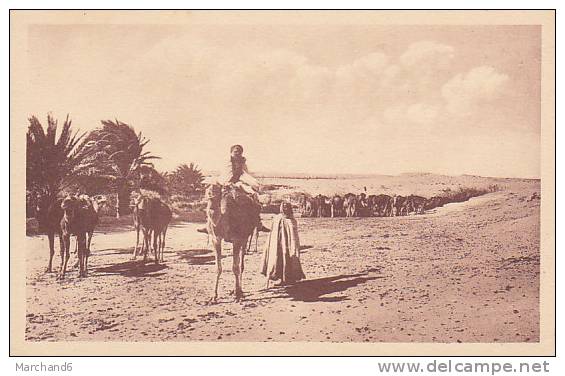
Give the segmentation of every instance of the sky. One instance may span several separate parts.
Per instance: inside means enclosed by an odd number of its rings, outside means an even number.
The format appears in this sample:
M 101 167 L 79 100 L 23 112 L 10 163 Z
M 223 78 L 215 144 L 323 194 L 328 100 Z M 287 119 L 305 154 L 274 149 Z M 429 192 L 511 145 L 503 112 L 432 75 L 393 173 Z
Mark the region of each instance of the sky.
M 229 157 L 229 145 L 243 144 L 250 170 L 264 172 L 326 174 L 394 174 L 413 172 L 540 178 L 540 26 L 411 26 L 356 24 L 285 23 L 195 24 L 188 23 L 179 25 L 132 24 L 52 25 L 29 25 L 26 63 L 28 80 L 26 98 L 27 113 L 19 115 L 23 122 L 32 114 L 44 120 L 49 112 L 62 121 L 68 112 L 75 126 L 86 132 L 99 126 L 102 119 L 117 119 L 133 126 L 151 141 L 146 148 L 162 158 L 154 163 L 159 170 L 171 170 L 181 163 L 194 162 L 206 171 L 222 169 Z

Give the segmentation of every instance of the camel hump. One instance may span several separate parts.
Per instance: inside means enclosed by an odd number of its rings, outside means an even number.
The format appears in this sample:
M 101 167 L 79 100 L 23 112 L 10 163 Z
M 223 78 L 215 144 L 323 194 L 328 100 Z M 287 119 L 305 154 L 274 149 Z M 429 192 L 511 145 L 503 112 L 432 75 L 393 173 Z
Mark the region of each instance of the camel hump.
M 238 187 L 232 187 L 230 189 L 226 189 L 222 195 L 221 210 L 221 216 L 226 218 L 229 223 L 229 234 L 228 238 L 241 237 L 247 237 L 252 233 L 257 224 L 257 220 L 260 211 L 260 207 L 250 195 Z
M 156 212 L 156 217 L 157 215 L 159 224 L 164 225 L 168 225 L 172 217 L 172 212 L 169 206 L 165 203 L 161 201 L 159 201 Z

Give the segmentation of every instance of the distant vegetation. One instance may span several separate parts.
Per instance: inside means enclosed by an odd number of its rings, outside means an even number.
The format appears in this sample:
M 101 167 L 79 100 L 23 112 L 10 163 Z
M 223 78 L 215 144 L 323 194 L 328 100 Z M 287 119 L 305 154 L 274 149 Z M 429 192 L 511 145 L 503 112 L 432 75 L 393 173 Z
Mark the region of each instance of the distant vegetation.
M 134 130 L 132 126 L 118 120 L 103 120 L 100 127 L 88 133 L 80 133 L 72 128 L 72 121 L 68 117 L 59 129 L 57 120 L 48 114 L 46 126 L 42 125 L 36 116 L 30 116 L 27 134 L 26 185 L 26 217 L 34 217 L 38 207 L 47 207 L 58 198 L 66 194 L 108 195 L 108 209 L 117 217 L 130 213 L 130 200 L 132 193 L 142 190 L 154 192 L 167 200 L 171 199 L 181 207 L 202 199 L 204 175 L 195 163 L 182 164 L 171 172 L 158 172 L 151 161 L 159 158 L 146 149 L 150 140 Z
M 177 218 L 197 212 L 201 215 L 205 206 L 203 199 L 205 177 L 198 165 L 193 162 L 182 163 L 172 171 L 157 171 L 151 161 L 161 158 L 146 150 L 150 141 L 132 126 L 118 120 L 103 120 L 98 128 L 88 133 L 81 133 L 74 128 L 68 115 L 60 128 L 56 119 L 48 115 L 45 127 L 36 116 L 30 116 L 27 134 L 26 187 L 26 213 L 28 218 L 35 217 L 37 207 L 47 207 L 59 197 L 68 194 L 105 195 L 109 198 L 102 214 L 118 217 L 130 213 L 132 196 L 142 191 L 152 192 L 169 203 Z M 276 184 L 264 183 L 261 199 L 265 212 L 277 212 L 281 201 L 279 193 L 284 192 L 285 197 L 298 207 L 298 202 L 304 202 L 304 195 L 313 198 L 288 185 Z M 444 188 L 439 198 L 434 201 L 440 203 L 465 201 L 472 197 L 499 190 L 498 185 L 492 185 L 487 188 Z M 369 178 L 377 175 L 341 174 L 263 174 L 264 177 L 283 179 L 322 179 Z M 430 174 L 401 174 L 406 177 L 433 176 Z

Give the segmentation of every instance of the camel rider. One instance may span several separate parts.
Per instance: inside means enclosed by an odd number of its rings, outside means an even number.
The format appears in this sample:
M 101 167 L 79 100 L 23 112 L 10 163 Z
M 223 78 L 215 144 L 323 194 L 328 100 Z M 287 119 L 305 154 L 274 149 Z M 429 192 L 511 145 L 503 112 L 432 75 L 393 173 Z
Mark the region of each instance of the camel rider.
M 256 197 L 260 186 L 259 182 L 251 175 L 249 174 L 245 157 L 243 157 L 243 147 L 240 145 L 233 145 L 230 149 L 231 155 L 230 160 L 222 174 L 218 179 L 219 184 L 226 186 L 231 184 L 242 189 L 247 193 Z
M 260 211 L 261 205 L 258 200 L 258 195 L 257 193 L 260 187 L 260 183 L 249 173 L 247 168 L 246 159 L 243 155 L 243 147 L 240 145 L 233 145 L 230 149 L 230 160 L 222 174 L 218 178 L 217 183 L 224 187 L 237 187 L 249 195 L 257 206 L 257 230 L 267 232 L 271 231 L 262 225 L 260 217 Z M 199 228 L 197 232 L 208 233 L 207 228 Z M 224 202 L 222 205 L 222 214 L 225 214 L 226 208 Z M 229 222 L 225 224 L 229 226 Z

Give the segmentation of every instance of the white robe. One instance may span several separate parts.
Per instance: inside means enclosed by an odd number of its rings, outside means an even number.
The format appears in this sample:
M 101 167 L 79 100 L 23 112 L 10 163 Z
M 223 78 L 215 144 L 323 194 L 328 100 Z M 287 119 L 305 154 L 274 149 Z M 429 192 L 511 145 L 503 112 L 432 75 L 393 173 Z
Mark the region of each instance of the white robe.
M 234 184 L 241 187 L 243 189 L 248 193 L 252 194 L 257 192 L 260 188 L 260 184 L 248 171 L 246 163 L 244 163 L 242 167 L 243 172 L 238 181 Z M 226 185 L 230 184 L 233 176 L 231 161 L 224 169 L 218 178 L 216 182 L 222 185 Z
M 295 282 L 305 278 L 300 262 L 300 244 L 296 219 L 292 218 L 287 218 L 281 214 L 277 214 L 273 219 L 270 232 L 265 247 L 261 263 L 262 267 L 261 273 L 274 281 L 279 279 L 283 282 Z

